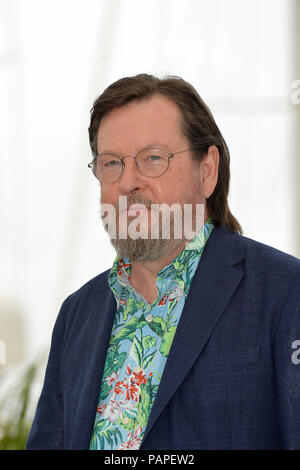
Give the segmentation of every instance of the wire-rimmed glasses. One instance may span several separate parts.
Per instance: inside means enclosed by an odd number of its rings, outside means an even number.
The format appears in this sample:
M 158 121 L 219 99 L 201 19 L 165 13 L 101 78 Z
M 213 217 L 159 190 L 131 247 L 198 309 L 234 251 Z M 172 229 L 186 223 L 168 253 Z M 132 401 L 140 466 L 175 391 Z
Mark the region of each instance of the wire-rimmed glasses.
M 152 147 L 147 147 L 140 150 L 134 155 L 126 155 L 122 157 L 112 153 L 103 153 L 96 156 L 87 166 L 92 169 L 94 175 L 100 182 L 109 183 L 116 182 L 121 176 L 125 166 L 124 159 L 128 157 L 133 157 L 137 168 L 144 176 L 152 178 L 158 177 L 164 174 L 168 170 L 170 159 L 176 155 L 193 149 L 191 148 L 172 153 L 167 152 L 160 148 L 150 146 Z

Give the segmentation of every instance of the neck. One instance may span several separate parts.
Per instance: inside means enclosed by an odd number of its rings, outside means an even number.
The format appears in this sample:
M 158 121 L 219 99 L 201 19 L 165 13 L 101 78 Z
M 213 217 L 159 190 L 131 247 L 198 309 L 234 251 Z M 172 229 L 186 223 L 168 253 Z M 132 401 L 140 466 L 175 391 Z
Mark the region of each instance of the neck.
M 156 298 L 158 294 L 158 290 L 156 284 L 156 280 L 158 272 L 164 267 L 171 263 L 172 260 L 183 250 L 185 246 L 185 241 L 178 246 L 173 251 L 169 253 L 164 257 L 156 261 L 140 263 L 136 262 L 132 262 L 131 267 L 131 277 L 130 281 L 132 286 L 143 296 L 148 303 L 153 303 Z
M 158 260 L 154 261 L 140 263 L 136 262 L 132 262 L 131 267 L 131 279 L 138 276 L 142 276 L 145 280 L 153 278 L 156 280 L 157 275 L 160 270 L 164 267 L 171 263 L 172 260 L 183 250 L 185 246 L 185 242 L 182 243 L 162 258 Z
M 163 268 L 172 262 L 173 259 L 177 257 L 180 252 L 184 249 L 186 244 L 186 239 L 170 252 L 166 254 L 163 258 L 155 261 L 139 263 L 137 262 L 132 262 L 131 267 L 131 283 L 134 288 L 150 303 L 151 303 L 157 298 L 158 292 L 156 284 L 156 280 L 158 272 Z M 208 218 L 207 214 L 205 214 L 204 224 L 206 223 Z

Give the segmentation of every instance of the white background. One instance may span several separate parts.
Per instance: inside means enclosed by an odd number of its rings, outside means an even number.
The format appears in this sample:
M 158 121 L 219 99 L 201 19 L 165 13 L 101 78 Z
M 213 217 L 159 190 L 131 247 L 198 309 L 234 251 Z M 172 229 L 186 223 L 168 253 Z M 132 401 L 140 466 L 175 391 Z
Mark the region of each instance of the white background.
M 60 306 L 65 297 L 93 277 L 111 266 L 115 255 L 99 220 L 99 187 L 86 165 L 91 159 L 88 138 L 89 112 L 95 98 L 113 81 L 125 76 L 144 72 L 163 76 L 167 74 L 179 75 L 193 84 L 212 111 L 231 152 L 231 186 L 229 202 L 231 210 L 240 222 L 245 235 L 299 257 L 300 236 L 297 216 L 299 194 L 297 185 L 299 152 L 297 126 L 300 105 L 292 104 L 292 82 L 298 79 L 296 68 L 294 0 L 288 0 L 138 0 L 1 0 L 0 5 L 0 200 L 1 220 L 0 243 L 1 248 L 0 325 L 0 339 L 6 342 L 6 366 L 0 366 L 0 372 L 34 359 L 49 347 L 52 328 Z

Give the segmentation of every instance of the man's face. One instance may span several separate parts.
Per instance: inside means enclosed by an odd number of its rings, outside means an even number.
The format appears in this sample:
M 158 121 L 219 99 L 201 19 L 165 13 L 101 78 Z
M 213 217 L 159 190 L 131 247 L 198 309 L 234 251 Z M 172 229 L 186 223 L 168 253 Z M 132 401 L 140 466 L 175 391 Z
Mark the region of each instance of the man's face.
M 98 133 L 98 154 L 108 152 L 116 154 L 121 157 L 125 155 L 134 155 L 141 149 L 151 146 L 158 147 L 170 153 L 184 150 L 190 147 L 189 143 L 183 134 L 180 126 L 181 116 L 177 105 L 167 98 L 160 95 L 155 95 L 149 99 L 140 101 L 134 101 L 113 110 L 102 118 Z M 153 178 L 145 176 L 136 168 L 134 159 L 129 157 L 124 160 L 125 166 L 122 175 L 116 182 L 110 183 L 101 182 L 101 204 L 111 204 L 118 209 L 119 197 L 126 196 L 128 207 L 132 204 L 141 203 L 148 207 L 152 204 L 166 204 L 171 205 L 177 203 L 182 204 L 204 204 L 204 200 L 201 182 L 201 165 L 191 159 L 191 153 L 187 151 L 171 158 L 168 170 L 163 175 Z M 111 240 L 119 255 L 127 257 L 134 261 L 150 261 L 160 259 L 167 252 L 183 243 L 182 240 L 161 240 L 151 240 L 149 231 L 149 238 L 133 240 L 129 237 L 125 240 Z M 133 217 L 127 217 L 129 224 Z

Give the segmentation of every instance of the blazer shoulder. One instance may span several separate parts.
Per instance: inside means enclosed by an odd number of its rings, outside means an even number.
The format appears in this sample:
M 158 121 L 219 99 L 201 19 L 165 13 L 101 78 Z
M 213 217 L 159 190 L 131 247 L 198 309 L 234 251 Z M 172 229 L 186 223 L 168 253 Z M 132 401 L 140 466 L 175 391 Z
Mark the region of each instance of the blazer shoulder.
M 101 291 L 106 288 L 108 287 L 108 276 L 110 272 L 110 268 L 105 271 L 97 275 L 88 281 L 68 296 L 73 299 L 77 298 L 81 298 L 81 297 L 86 295 L 90 295 L 100 290 Z
M 276 248 L 253 239 L 239 234 L 234 234 L 234 239 L 242 245 L 249 261 L 255 263 L 256 268 L 267 269 L 284 273 L 289 273 L 292 275 L 300 275 L 300 259 L 292 255 L 282 251 Z
M 96 302 L 102 302 L 112 292 L 110 289 L 108 282 L 108 276 L 111 269 L 108 269 L 88 281 L 76 290 L 67 296 L 63 302 L 61 306 L 60 311 L 58 317 L 63 317 L 65 318 L 71 316 L 73 317 L 80 313 L 89 311 Z

